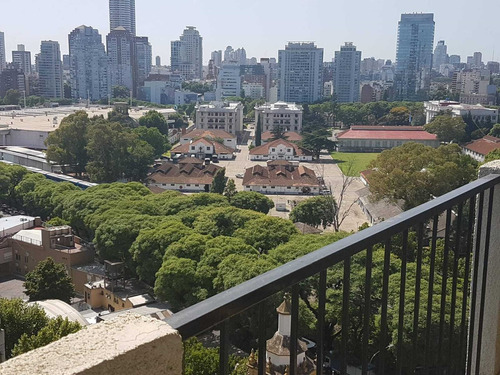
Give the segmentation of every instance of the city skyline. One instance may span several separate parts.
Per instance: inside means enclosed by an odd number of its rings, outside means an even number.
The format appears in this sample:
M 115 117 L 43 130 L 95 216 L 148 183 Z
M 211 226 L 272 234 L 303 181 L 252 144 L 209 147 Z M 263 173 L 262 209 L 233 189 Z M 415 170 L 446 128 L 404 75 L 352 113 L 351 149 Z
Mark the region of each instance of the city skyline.
M 285 2 L 281 1 L 270 3 L 259 0 L 250 4 L 237 4 L 224 0 L 218 0 L 218 7 L 196 0 L 180 4 L 176 9 L 177 15 L 173 16 L 169 4 L 156 0 L 142 0 L 136 6 L 137 34 L 148 36 L 153 48 L 153 56 L 160 56 L 164 64 L 170 61 L 170 44 L 186 26 L 195 26 L 204 38 L 203 64 L 206 65 L 212 51 L 223 49 L 229 44 L 234 48 L 245 47 L 248 57 L 277 57 L 278 51 L 290 41 L 314 41 L 317 46 L 325 50 L 324 61 L 331 61 L 335 50 L 346 41 L 351 41 L 363 52 L 363 56 L 395 60 L 397 31 L 397 24 L 401 13 L 424 12 L 434 12 L 436 24 L 435 43 L 439 40 L 446 40 L 449 54 L 459 54 L 463 60 L 477 51 L 483 52 L 483 61 L 492 61 L 494 50 L 500 53 L 500 39 L 495 37 L 494 12 L 489 12 L 477 20 L 461 10 L 460 2 L 466 7 L 465 1 L 453 2 L 454 6 L 444 3 L 435 4 L 428 0 L 420 1 L 418 10 L 410 1 L 398 2 L 391 0 L 382 3 L 369 2 L 363 5 L 347 4 L 339 11 L 334 4 L 321 0 L 313 0 L 307 3 L 295 0 Z M 68 54 L 67 36 L 76 26 L 85 25 L 98 29 L 101 35 L 109 34 L 109 0 L 95 0 L 64 6 L 62 0 L 47 0 L 42 5 L 39 1 L 29 0 L 23 10 L 24 22 L 20 23 L 8 15 L 18 11 L 18 4 L 11 0 L 4 0 L 0 17 L 1 30 L 5 33 L 6 54 L 7 60 L 11 60 L 11 51 L 17 49 L 17 44 L 25 44 L 27 51 L 38 53 L 41 40 L 54 40 L 60 43 L 62 53 Z M 497 5 L 491 0 L 482 0 L 486 4 Z M 242 17 L 255 23 L 242 22 Z M 281 12 L 282 17 L 275 17 L 276 12 Z M 55 21 L 57 13 L 57 22 L 49 22 L 53 16 Z M 260 5 L 265 6 L 266 12 L 262 12 Z M 339 17 L 344 13 L 350 17 Z M 338 15 L 332 19 L 331 14 Z

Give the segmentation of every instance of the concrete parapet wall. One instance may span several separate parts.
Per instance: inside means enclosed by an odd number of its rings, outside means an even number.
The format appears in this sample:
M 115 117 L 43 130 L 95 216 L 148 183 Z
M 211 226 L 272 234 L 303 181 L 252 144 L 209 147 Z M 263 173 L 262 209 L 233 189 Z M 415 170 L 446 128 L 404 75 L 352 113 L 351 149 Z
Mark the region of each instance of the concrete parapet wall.
M 162 374 L 177 375 L 182 375 L 183 346 L 181 336 L 167 324 L 162 321 L 129 313 L 126 313 L 112 320 L 87 327 L 76 333 L 63 338 L 46 346 L 14 358 L 0 365 L 0 374 L 19 375 L 71 375 L 95 375 L 99 374 L 116 375 Z

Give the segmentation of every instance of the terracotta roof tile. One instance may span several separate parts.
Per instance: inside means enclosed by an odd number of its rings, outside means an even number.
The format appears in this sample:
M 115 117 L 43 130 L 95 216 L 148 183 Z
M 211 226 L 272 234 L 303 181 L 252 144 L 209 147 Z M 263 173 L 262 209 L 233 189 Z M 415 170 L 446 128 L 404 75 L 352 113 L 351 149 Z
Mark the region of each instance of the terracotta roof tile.
M 221 167 L 211 164 L 207 166 L 200 164 L 185 163 L 183 164 L 175 164 L 171 162 L 165 162 L 160 166 L 146 179 L 149 183 L 172 184 L 211 184 L 215 174 Z
M 289 140 L 287 141 L 294 142 L 300 141 L 304 138 L 301 135 L 295 132 L 285 132 L 284 135 L 284 139 Z M 263 133 L 262 134 L 261 139 L 265 141 L 267 141 L 273 139 L 274 137 L 271 131 L 267 131 Z
M 222 144 L 211 140 L 206 138 L 201 138 L 192 142 L 179 145 L 174 148 L 170 151 L 179 154 L 186 154 L 190 153 L 190 147 L 199 143 L 202 143 L 210 145 L 214 148 L 216 154 L 233 154 L 235 150 Z
M 267 167 L 256 165 L 250 168 L 246 169 L 242 184 L 245 186 L 284 186 L 307 187 L 319 187 L 320 185 L 318 180 L 313 170 L 303 166 L 296 167 L 291 164 L 285 165 L 277 165 L 272 163 L 268 163 Z
M 223 130 L 217 129 L 210 129 L 206 130 L 202 129 L 196 129 L 184 135 L 183 134 L 183 138 L 201 138 L 205 137 L 212 138 L 231 138 L 235 140 L 236 136 L 227 132 Z
M 437 135 L 426 132 L 422 127 L 412 126 L 352 126 L 350 130 L 337 135 L 337 139 L 371 139 L 402 140 L 437 140 Z
M 464 148 L 477 153 L 484 156 L 490 152 L 500 148 L 500 139 L 492 136 L 486 136 L 482 138 L 474 141 L 465 145 Z

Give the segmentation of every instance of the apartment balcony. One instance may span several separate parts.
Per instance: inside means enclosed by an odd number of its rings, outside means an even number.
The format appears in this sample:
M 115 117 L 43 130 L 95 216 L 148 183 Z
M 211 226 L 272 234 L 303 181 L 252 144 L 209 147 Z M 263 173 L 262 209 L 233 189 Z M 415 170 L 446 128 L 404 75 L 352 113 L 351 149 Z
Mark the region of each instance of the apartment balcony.
M 220 331 L 220 374 L 230 374 L 229 353 L 234 345 L 232 333 L 236 323 L 251 322 L 248 328 L 255 334 L 251 347 L 260 353 L 266 353 L 266 343 L 275 329 L 275 301 L 281 301 L 285 291 L 290 295 L 290 313 L 289 367 L 285 370 L 290 375 L 302 374 L 303 370 L 297 362 L 298 338 L 303 335 L 299 317 L 308 302 L 316 307 L 315 322 L 317 354 L 313 360 L 318 370 L 325 362 L 334 363 L 336 374 L 500 374 L 500 204 L 500 160 L 483 165 L 478 180 L 384 222 L 359 232 L 272 270 L 175 314 L 164 322 L 129 315 L 92 326 L 47 346 L 20 356 L 0 365 L 0 373 L 4 374 L 167 374 L 180 375 L 182 371 L 182 341 L 212 330 Z M 265 355 L 259 355 L 255 363 L 255 374 L 268 374 Z M 332 330 L 331 309 L 338 311 L 338 318 Z

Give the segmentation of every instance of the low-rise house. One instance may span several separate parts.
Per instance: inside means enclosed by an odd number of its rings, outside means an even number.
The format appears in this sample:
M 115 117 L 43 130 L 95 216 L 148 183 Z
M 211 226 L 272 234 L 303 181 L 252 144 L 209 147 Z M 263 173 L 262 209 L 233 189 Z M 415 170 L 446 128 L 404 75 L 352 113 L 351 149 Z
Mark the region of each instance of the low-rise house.
M 462 149 L 463 153 L 482 163 L 485 159 L 486 155 L 492 151 L 500 149 L 500 138 L 495 137 L 486 135 L 482 138 L 469 143 L 463 146 Z
M 213 164 L 206 165 L 202 160 L 191 157 L 182 158 L 178 163 L 168 161 L 161 164 L 147 179 L 147 185 L 167 190 L 172 190 L 196 192 L 208 192 L 216 172 L 222 168 Z
M 348 130 L 337 135 L 338 152 L 380 152 L 384 150 L 403 145 L 404 143 L 413 142 L 419 143 L 433 147 L 439 147 L 440 143 L 435 134 L 429 133 L 419 126 L 369 126 L 360 125 L 353 126 Z
M 370 192 L 369 187 L 365 187 L 356 192 L 359 197 L 357 202 L 360 207 L 365 215 L 370 225 L 374 225 L 381 222 L 391 218 L 403 212 L 400 206 L 391 202 L 387 199 L 383 199 L 378 201 L 373 200 Z
M 219 159 L 229 160 L 234 158 L 234 149 L 226 146 L 218 141 L 211 138 L 202 137 L 198 139 L 193 139 L 190 143 L 180 144 L 171 150 L 171 154 L 190 157 L 192 156 L 201 159 L 217 157 Z
M 195 129 L 182 135 L 179 141 L 181 145 L 183 144 L 190 143 L 195 140 L 201 138 L 206 138 L 216 140 L 226 146 L 233 149 L 237 149 L 237 137 L 234 135 L 223 130 L 213 129 L 203 130 L 205 129 Z
M 256 165 L 247 169 L 244 175 L 242 183 L 245 191 L 254 191 L 266 194 L 311 194 L 316 195 L 320 194 L 320 183 L 315 173 L 312 169 L 302 166 L 297 166 L 285 160 L 277 160 L 275 161 L 268 161 L 267 166 Z
M 278 139 L 254 148 L 250 150 L 249 155 L 250 160 L 279 160 L 302 161 L 312 161 L 313 155 L 311 152 L 301 147 L 296 144 L 283 139 Z
M 285 132 L 282 138 L 290 142 L 298 143 L 298 142 L 302 141 L 303 138 L 299 133 L 295 132 Z M 267 131 L 263 133 L 262 134 L 261 138 L 262 144 L 264 144 L 273 140 L 274 140 L 274 136 L 271 131 Z

